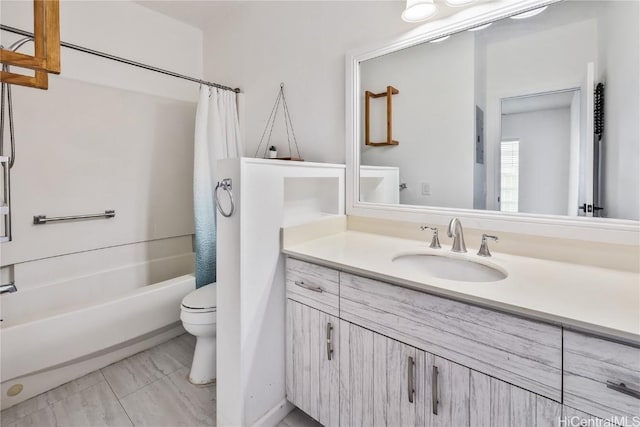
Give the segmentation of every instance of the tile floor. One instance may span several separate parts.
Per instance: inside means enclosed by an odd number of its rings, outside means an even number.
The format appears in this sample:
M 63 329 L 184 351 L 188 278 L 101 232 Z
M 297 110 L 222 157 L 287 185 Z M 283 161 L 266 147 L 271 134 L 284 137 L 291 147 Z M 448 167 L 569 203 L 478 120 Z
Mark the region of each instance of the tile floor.
M 0 413 L 0 427 L 129 427 L 134 426 L 169 427 L 216 426 L 215 385 L 203 386 L 192 385 L 187 379 L 196 340 L 187 333 L 167 342 L 77 379 L 5 410 Z M 297 409 L 287 416 L 277 427 L 316 427 L 320 425 Z

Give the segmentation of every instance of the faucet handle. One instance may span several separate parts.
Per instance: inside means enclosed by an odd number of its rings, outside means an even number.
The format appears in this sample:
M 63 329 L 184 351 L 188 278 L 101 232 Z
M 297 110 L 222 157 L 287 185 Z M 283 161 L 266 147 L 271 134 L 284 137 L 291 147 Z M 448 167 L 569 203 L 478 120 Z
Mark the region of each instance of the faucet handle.
M 499 240 L 497 236 L 485 234 L 482 234 L 481 246 L 477 254 L 477 255 L 485 257 L 490 257 L 491 255 L 488 245 L 488 241 L 489 239 L 497 242 Z
M 423 231 L 427 230 L 431 230 L 433 231 L 432 240 L 430 246 L 430 248 L 435 249 L 440 249 L 441 247 L 439 239 L 439 233 L 437 228 L 435 227 L 422 226 L 419 228 Z

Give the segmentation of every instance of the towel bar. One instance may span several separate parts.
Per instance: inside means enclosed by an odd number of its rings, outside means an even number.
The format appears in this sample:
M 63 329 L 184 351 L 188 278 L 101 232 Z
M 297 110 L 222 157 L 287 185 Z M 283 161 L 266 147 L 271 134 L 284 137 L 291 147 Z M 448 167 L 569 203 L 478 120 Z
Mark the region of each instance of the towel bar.
M 93 214 L 78 215 L 46 218 L 48 217 L 45 215 L 37 215 L 33 217 L 33 225 L 39 225 L 46 224 L 50 222 L 57 222 L 75 220 L 83 219 L 100 218 L 111 218 L 115 217 L 115 210 L 107 210 L 103 213 Z

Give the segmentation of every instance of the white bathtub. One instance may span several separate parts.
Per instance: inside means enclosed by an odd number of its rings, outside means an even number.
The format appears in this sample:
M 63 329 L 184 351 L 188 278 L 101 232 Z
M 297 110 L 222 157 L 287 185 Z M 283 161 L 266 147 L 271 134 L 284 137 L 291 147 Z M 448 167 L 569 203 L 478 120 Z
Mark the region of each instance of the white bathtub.
M 154 260 L 83 276 L 21 289 L 18 282 L 18 292 L 1 296 L 2 320 L 0 331 L 0 375 L 3 409 L 38 394 L 183 333 L 179 319 L 181 299 L 195 287 L 195 277 L 191 274 L 169 277 L 193 271 L 193 254 L 183 254 Z M 8 389 L 20 383 L 24 389 L 17 396 L 7 396 Z

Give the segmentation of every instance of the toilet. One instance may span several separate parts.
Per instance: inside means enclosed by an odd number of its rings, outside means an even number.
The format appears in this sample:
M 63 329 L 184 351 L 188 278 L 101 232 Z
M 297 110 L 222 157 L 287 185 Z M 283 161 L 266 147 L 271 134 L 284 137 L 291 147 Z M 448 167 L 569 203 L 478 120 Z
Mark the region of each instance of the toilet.
M 193 291 L 183 298 L 181 305 L 181 313 L 180 318 L 186 331 L 196 337 L 196 345 L 189 377 L 189 381 L 194 384 L 207 384 L 215 381 L 216 377 L 216 283 L 211 283 Z

